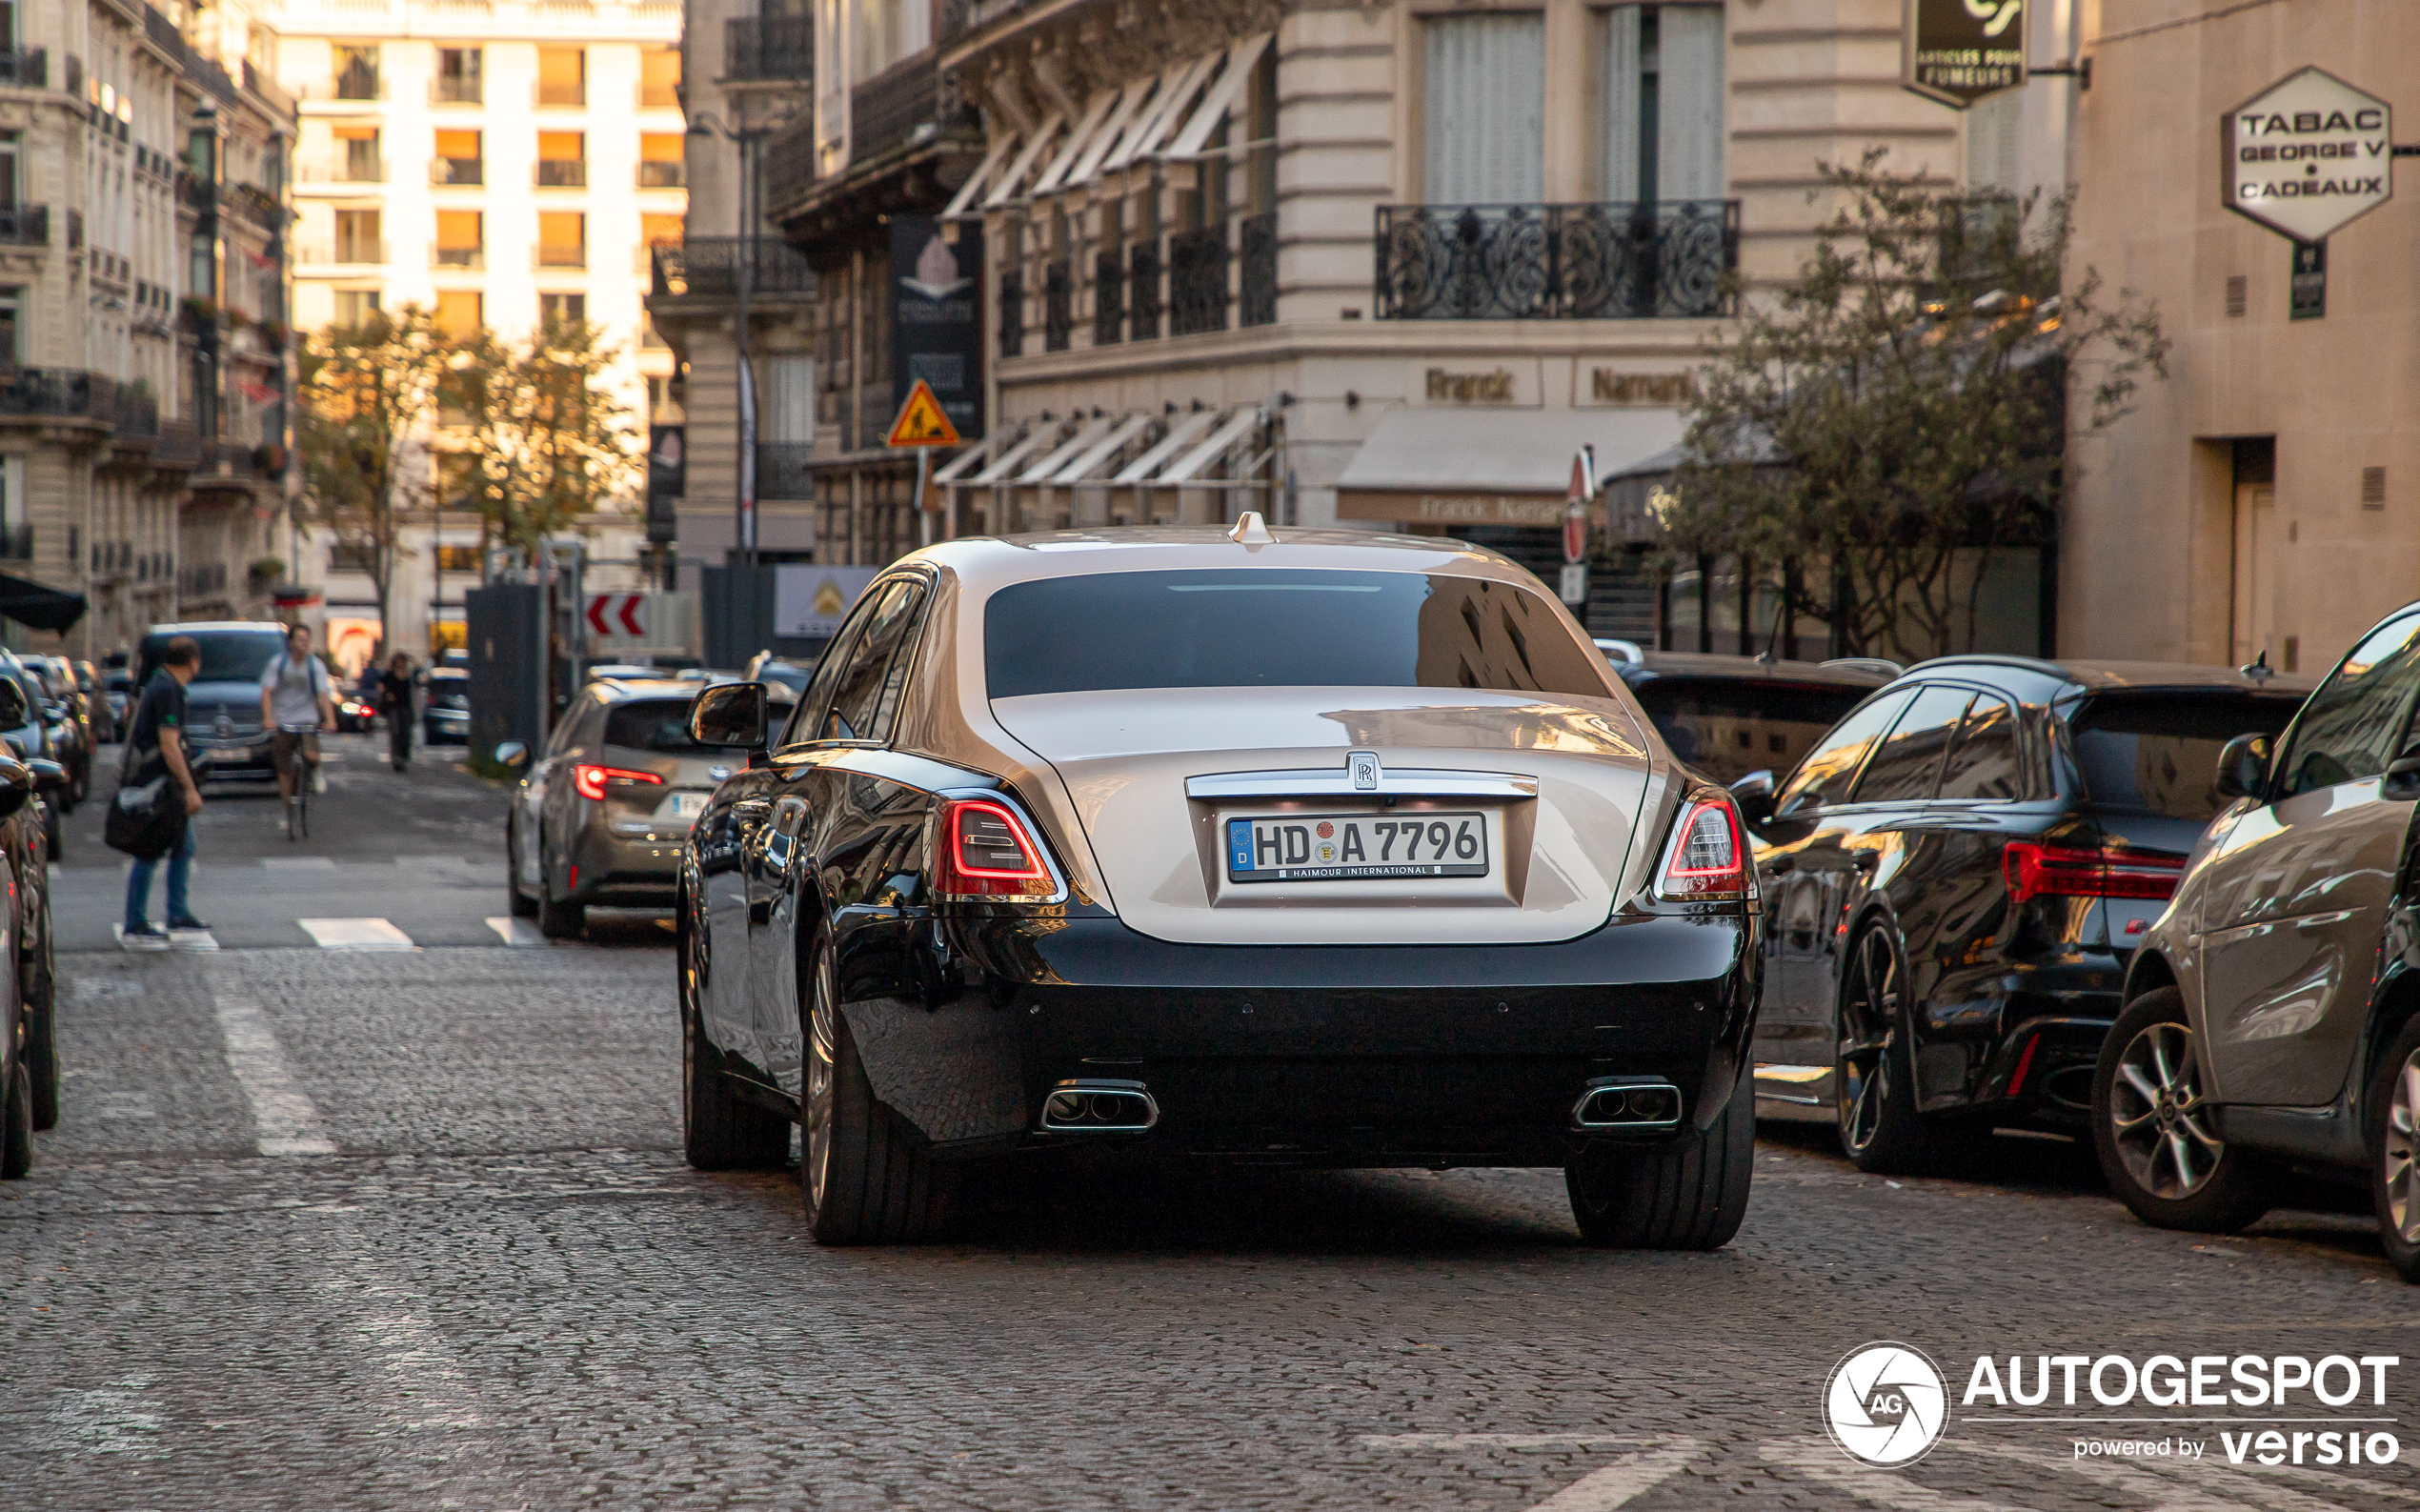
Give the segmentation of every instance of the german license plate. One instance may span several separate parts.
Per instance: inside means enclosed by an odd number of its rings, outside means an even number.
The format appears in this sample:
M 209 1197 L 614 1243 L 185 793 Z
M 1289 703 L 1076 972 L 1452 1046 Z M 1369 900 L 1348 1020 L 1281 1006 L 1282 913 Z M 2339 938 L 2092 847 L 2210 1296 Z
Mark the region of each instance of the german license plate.
M 1490 868 L 1484 815 L 1477 813 L 1390 813 L 1230 817 L 1225 829 L 1228 879 L 1237 883 L 1327 881 L 1484 877 Z

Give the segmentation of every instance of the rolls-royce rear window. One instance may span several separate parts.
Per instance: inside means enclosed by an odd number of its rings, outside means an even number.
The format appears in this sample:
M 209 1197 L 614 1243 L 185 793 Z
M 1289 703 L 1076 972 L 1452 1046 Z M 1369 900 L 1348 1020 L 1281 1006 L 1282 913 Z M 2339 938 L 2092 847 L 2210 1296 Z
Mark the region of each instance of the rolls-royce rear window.
M 1500 582 L 1439 575 L 1273 568 L 1093 574 L 1016 584 L 992 594 L 985 610 L 986 674 L 990 696 L 1132 689 L 1308 686 L 1453 688 L 1597 697 L 1612 697 L 1602 657 L 1573 634 L 1558 607 L 1529 590 Z

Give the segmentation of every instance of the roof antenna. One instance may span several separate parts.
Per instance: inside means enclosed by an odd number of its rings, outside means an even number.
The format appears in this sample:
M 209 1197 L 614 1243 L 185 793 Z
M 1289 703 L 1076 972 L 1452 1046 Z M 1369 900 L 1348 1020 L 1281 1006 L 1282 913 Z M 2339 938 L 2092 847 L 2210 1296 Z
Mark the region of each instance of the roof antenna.
M 2269 665 L 2266 649 L 2262 649 L 2252 663 L 2242 665 L 2238 670 L 2244 675 L 2256 681 L 2262 681 L 2274 675 L 2273 670 Z
M 1244 511 L 1228 534 L 1231 540 L 1247 547 L 1276 544 L 1276 539 L 1267 529 L 1261 514 L 1256 511 Z

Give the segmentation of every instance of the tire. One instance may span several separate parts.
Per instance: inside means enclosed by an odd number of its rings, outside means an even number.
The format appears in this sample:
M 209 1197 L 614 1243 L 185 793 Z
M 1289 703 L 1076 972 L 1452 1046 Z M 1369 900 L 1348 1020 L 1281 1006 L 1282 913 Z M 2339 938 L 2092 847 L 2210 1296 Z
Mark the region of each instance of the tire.
M 569 939 L 580 937 L 585 928 L 585 905 L 570 899 L 556 900 L 552 892 L 553 866 L 550 859 L 542 861 L 537 914 L 538 925 L 542 936 L 552 939 Z
M 533 917 L 538 913 L 538 900 L 523 891 L 519 880 L 519 867 L 516 827 L 508 823 L 508 898 L 510 914 L 515 917 Z
M 0 1098 L 0 1179 L 18 1179 L 28 1175 L 33 1164 L 32 1096 L 30 1076 L 22 1058 L 15 1064 Z
M 1834 1086 L 1838 1131 L 1844 1152 L 1864 1173 L 1891 1175 L 1917 1172 L 1926 1164 L 1926 1128 L 1915 1101 L 1912 1056 L 1902 998 L 1907 976 L 1904 954 L 1888 928 L 1871 926 L 1857 937 L 1837 1012 Z
M 38 1131 L 56 1127 L 60 1115 L 60 1072 L 55 1041 L 55 994 L 50 994 L 41 1001 L 27 1001 L 27 1033 L 23 1050 L 23 1062 L 28 1076 L 31 1126 Z
M 2110 1190 L 2142 1220 L 2155 1227 L 2224 1234 L 2248 1226 L 2273 1205 L 2270 1173 L 2249 1153 L 2219 1141 L 2204 1112 L 2197 1049 L 2180 991 L 2170 986 L 2144 994 L 2123 1009 L 2104 1043 L 2092 1085 L 2093 1143 Z
M 845 1018 L 837 1012 L 834 957 L 827 933 L 819 927 L 810 951 L 802 998 L 802 1094 L 804 1129 L 800 1173 L 802 1199 L 812 1236 L 819 1245 L 915 1243 L 928 1239 L 939 1228 L 948 1209 L 952 1173 L 935 1161 L 922 1139 L 876 1099 Z
M 2365 1104 L 2372 1191 L 2380 1222 L 2381 1242 L 2389 1260 L 2407 1282 L 2420 1283 L 2420 1018 L 2407 1023 L 2374 1071 Z
M 679 942 L 682 1049 L 684 1157 L 691 1167 L 704 1171 L 776 1169 L 787 1162 L 790 1147 L 790 1121 L 741 1098 L 730 1079 L 720 1074 L 721 1055 L 704 1036 L 696 1002 L 687 930 Z
M 1632 1249 L 1709 1251 L 1726 1244 L 1738 1231 L 1746 1210 L 1753 1172 L 1755 1136 L 1753 1085 L 1744 1073 L 1716 1124 L 1661 1146 L 1627 1148 L 1607 1141 L 1565 1165 L 1566 1188 L 1583 1242 L 1596 1246 Z

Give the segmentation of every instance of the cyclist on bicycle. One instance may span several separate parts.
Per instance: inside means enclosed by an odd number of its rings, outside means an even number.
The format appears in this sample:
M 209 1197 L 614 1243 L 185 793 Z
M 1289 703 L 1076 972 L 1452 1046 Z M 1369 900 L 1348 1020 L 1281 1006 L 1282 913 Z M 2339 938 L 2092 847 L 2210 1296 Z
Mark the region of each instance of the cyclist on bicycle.
M 298 781 L 315 780 L 320 760 L 318 731 L 334 726 L 332 681 L 322 663 L 311 654 L 312 631 L 299 623 L 290 629 L 286 646 L 265 668 L 260 682 L 263 724 L 272 732 L 272 752 L 282 799 L 291 813 L 296 798 Z

